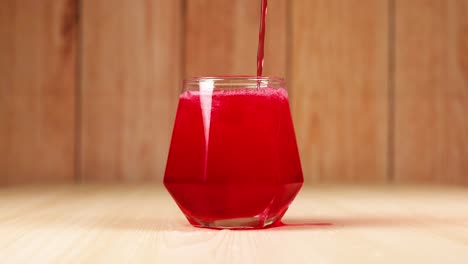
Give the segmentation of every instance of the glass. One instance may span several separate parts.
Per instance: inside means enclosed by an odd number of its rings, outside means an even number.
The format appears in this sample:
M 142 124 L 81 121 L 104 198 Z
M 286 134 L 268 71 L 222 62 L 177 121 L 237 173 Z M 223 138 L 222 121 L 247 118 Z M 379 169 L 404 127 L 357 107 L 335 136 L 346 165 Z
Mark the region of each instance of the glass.
M 186 80 L 180 97 L 164 179 L 165 186 L 191 224 L 198 227 L 221 228 L 263 228 L 279 221 L 302 186 L 303 177 L 290 110 L 285 81 L 279 78 L 265 77 L 231 76 L 233 77 L 203 77 Z

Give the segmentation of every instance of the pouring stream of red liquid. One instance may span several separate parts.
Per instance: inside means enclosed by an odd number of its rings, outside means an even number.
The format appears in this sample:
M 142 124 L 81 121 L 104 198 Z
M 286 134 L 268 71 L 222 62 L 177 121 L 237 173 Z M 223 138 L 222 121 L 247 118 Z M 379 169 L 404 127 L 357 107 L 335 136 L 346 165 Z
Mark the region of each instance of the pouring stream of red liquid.
M 262 76 L 264 61 L 264 49 L 265 31 L 266 25 L 267 5 L 267 0 L 261 0 L 261 13 L 259 33 L 258 51 L 257 54 L 257 76 Z

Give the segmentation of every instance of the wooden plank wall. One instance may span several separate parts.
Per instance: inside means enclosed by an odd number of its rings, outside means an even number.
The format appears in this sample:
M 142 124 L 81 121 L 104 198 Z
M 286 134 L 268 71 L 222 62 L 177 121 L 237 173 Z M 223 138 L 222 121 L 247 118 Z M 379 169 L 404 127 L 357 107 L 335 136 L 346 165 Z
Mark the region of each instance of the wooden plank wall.
M 115 0 L 45 0 L 1 0 L 0 8 L 0 183 L 67 180 L 94 181 L 118 181 L 161 180 L 164 168 L 181 79 L 190 75 L 255 74 L 259 1 L 197 0 Z M 366 0 L 350 3 L 343 0 L 269 0 L 265 74 L 288 77 L 292 109 L 307 182 L 438 182 L 461 183 L 468 181 L 468 0 Z
M 235 1 L 227 0 L 195 0 L 186 2 L 185 37 L 185 77 L 198 76 L 233 75 L 256 75 L 256 65 L 260 8 L 260 1 L 244 0 Z M 265 75 L 285 77 L 286 72 L 286 63 L 287 11 L 287 0 L 269 0 L 267 22 L 268 29 L 265 46 Z
M 297 137 L 303 163 L 303 171 L 310 181 L 371 181 L 384 182 L 387 177 L 387 137 L 388 51 L 388 6 L 385 1 L 365 0 L 355 2 L 338 0 L 293 1 L 291 18 L 292 22 L 292 37 L 289 79 L 293 96 L 292 104 Z
M 122 0 L 84 0 L 82 8 L 82 72 L 81 95 L 82 109 L 81 123 L 80 178 L 84 180 L 142 180 L 161 179 L 165 165 L 174 115 L 181 81 L 181 35 L 182 23 L 181 1 L 177 0 L 136 1 Z
M 48 0 L 44 1 L 26 0 L 2 0 L 0 4 L 0 183 L 40 182 L 47 181 L 72 181 L 74 177 L 75 145 L 75 82 L 77 15 L 76 2 L 72 0 Z
M 396 67 L 395 106 L 395 177 L 398 182 L 446 182 L 455 183 L 468 182 L 468 0 L 414 0 L 410 1 L 398 0 L 396 4 Z

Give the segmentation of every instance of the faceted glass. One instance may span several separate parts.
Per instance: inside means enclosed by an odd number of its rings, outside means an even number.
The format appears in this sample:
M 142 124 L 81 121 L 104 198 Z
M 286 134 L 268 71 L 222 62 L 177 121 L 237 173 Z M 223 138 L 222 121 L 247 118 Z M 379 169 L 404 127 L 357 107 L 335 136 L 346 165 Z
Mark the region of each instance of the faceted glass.
M 285 81 L 279 78 L 263 77 L 232 76 L 230 77 L 201 77 L 184 81 L 184 88 L 180 96 L 172 137 L 164 179 L 165 186 L 189 221 L 193 226 L 216 228 L 262 228 L 279 221 L 302 186 L 303 177 L 290 110 Z

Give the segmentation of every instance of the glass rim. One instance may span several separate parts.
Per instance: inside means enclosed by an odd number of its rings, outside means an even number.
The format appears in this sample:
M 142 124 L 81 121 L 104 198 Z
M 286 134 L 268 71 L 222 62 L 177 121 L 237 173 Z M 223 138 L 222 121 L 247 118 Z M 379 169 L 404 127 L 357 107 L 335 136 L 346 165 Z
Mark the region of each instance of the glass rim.
M 248 83 L 266 82 L 270 84 L 274 84 L 279 85 L 287 83 L 284 78 L 271 76 L 237 75 L 227 75 L 225 76 L 204 76 L 192 77 L 184 79 L 183 82 L 184 86 L 187 85 L 198 85 L 202 82 L 207 81 L 211 81 L 216 82 L 216 85 L 223 85 L 222 82 L 227 82 L 226 85 L 233 85 L 233 83 L 228 83 L 232 81 L 237 82 L 250 82 Z

